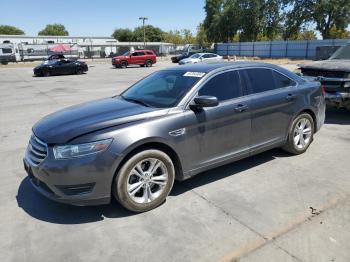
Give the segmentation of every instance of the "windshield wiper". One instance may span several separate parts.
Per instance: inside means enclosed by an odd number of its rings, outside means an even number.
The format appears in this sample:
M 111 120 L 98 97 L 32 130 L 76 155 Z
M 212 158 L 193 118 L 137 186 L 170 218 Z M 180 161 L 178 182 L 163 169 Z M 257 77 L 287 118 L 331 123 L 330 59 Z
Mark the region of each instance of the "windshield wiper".
M 143 105 L 144 106 L 148 107 L 152 107 L 151 105 L 141 100 L 140 100 L 133 98 L 128 98 L 121 95 L 121 96 L 124 100 L 132 102 Z

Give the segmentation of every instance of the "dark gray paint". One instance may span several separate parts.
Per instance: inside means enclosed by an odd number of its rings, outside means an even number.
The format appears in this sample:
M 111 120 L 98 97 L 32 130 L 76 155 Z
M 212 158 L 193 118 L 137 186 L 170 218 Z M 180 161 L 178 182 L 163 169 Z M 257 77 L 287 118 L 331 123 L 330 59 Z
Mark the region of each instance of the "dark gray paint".
M 49 145 L 49 155 L 39 166 L 31 166 L 32 174 L 48 185 L 54 193 L 49 193 L 36 186 L 39 191 L 48 197 L 58 201 L 80 205 L 109 203 L 113 178 L 118 166 L 130 152 L 148 143 L 156 143 L 164 145 L 173 150 L 180 162 L 180 169 L 175 176 L 180 181 L 210 168 L 245 157 L 270 148 L 280 146 L 286 141 L 288 128 L 293 118 L 304 110 L 309 110 L 315 117 L 317 131 L 324 121 L 325 108 L 319 82 L 307 82 L 289 71 L 277 66 L 261 63 L 242 62 L 240 63 L 206 64 L 183 66 L 181 70 L 206 72 L 206 74 L 191 90 L 175 108 L 159 110 L 129 103 L 117 97 L 99 100 L 68 108 L 44 118 L 33 127 L 34 134 Z M 212 107 L 194 111 L 190 105 L 202 85 L 213 76 L 229 70 L 236 70 L 255 67 L 264 67 L 279 71 L 296 82 L 296 86 L 255 94 L 249 94 L 247 81 L 242 81 L 242 86 L 246 95 L 220 103 L 217 107 Z M 112 145 L 102 153 L 69 160 L 55 160 L 52 151 L 53 145 L 69 143 L 74 144 L 89 142 L 113 137 Z M 55 185 L 77 185 L 87 183 L 97 183 L 90 194 L 66 196 Z M 287 99 L 289 94 L 295 95 L 292 100 Z M 25 166 L 30 166 L 25 157 Z M 243 73 L 240 79 L 245 79 Z M 241 106 L 247 107 L 241 111 Z

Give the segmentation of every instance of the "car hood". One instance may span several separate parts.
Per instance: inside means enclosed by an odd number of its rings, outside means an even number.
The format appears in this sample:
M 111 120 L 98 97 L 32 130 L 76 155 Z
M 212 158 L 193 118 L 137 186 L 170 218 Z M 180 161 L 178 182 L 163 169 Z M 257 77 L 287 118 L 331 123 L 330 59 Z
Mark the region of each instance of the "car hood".
M 126 101 L 119 97 L 112 97 L 93 101 L 70 107 L 61 110 L 47 116 L 34 125 L 33 131 L 36 136 L 48 144 L 59 144 L 66 143 L 78 136 L 95 131 L 110 127 L 166 114 L 167 110 L 163 110 L 147 107 L 141 105 Z
M 113 59 L 126 59 L 130 57 L 127 56 L 115 56 L 117 57 L 113 57 Z
M 333 71 L 337 71 L 350 72 L 350 60 L 341 60 L 335 59 L 333 60 L 327 60 L 314 62 L 306 65 L 300 65 L 301 68 L 306 69 L 326 70 Z

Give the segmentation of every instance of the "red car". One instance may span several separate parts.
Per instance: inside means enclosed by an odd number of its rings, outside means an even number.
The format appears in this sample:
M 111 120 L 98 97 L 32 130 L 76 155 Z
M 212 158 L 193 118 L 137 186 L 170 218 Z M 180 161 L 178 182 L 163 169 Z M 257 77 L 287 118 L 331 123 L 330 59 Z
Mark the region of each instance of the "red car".
M 117 68 L 126 68 L 128 65 L 133 64 L 149 67 L 156 63 L 156 54 L 151 50 L 136 50 L 134 51 L 126 52 L 126 53 L 120 56 L 113 57 L 112 60 L 112 65 Z

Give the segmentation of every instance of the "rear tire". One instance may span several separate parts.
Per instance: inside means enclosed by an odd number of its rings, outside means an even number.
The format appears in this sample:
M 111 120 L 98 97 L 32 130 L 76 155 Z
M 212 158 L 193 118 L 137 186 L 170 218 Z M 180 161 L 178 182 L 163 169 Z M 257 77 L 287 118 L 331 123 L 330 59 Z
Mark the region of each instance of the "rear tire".
M 78 75 L 83 73 L 82 67 L 81 69 L 80 67 L 76 69 L 76 74 L 78 74 Z
M 314 129 L 314 122 L 312 116 L 307 113 L 302 113 L 295 118 L 289 129 L 288 136 L 286 144 L 282 148 L 282 149 L 292 154 L 296 155 L 304 153 L 308 148 L 313 141 Z
M 113 183 L 112 192 L 118 202 L 126 208 L 134 212 L 145 212 L 157 207 L 163 203 L 171 190 L 173 186 L 175 175 L 175 170 L 172 161 L 168 155 L 161 151 L 152 149 L 139 152 L 126 161 L 117 174 Z

